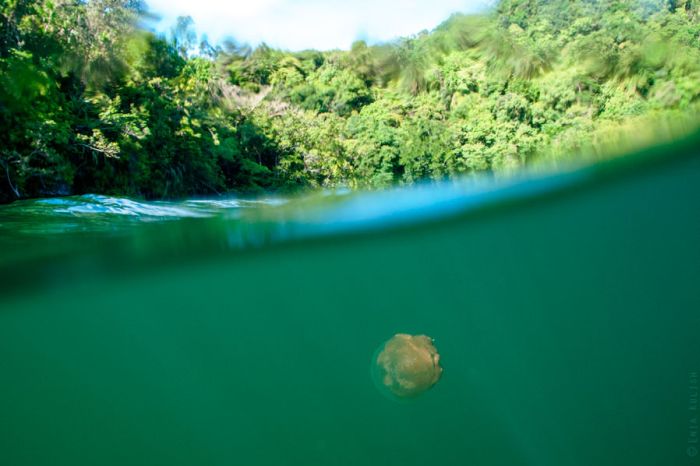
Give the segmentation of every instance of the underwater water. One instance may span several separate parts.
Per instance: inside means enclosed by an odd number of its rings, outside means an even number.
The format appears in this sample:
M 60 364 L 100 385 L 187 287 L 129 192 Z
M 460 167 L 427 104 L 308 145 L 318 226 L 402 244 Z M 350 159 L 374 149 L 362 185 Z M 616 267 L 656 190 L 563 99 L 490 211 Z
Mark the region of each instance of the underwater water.
M 0 207 L 0 464 L 15 465 L 426 465 L 699 465 L 697 396 L 700 371 L 700 147 L 697 137 L 621 159 L 559 173 L 435 185 L 379 193 L 326 195 L 312 200 L 205 200 L 174 202 L 142 202 L 98 196 L 29 201 Z M 395 402 L 379 391 L 371 373 L 377 348 L 398 333 L 431 336 L 439 353 L 442 372 L 435 386 L 410 401 Z

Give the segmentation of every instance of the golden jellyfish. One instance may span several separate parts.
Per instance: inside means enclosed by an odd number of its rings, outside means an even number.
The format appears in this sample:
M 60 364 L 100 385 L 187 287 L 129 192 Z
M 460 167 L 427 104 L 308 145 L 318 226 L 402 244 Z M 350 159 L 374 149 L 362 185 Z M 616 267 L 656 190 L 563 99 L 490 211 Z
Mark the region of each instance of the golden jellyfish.
M 443 370 L 440 364 L 440 356 L 434 344 L 434 340 L 428 336 L 420 335 L 397 334 L 382 345 L 375 353 L 372 363 L 372 376 L 375 383 L 382 393 L 396 400 L 404 400 L 417 397 L 435 385 L 440 379 Z

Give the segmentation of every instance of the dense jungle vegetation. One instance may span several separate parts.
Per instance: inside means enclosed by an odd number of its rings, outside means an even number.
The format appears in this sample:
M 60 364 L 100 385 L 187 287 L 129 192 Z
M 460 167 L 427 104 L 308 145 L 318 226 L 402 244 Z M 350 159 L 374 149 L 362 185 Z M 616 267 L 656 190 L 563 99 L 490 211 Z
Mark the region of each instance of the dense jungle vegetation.
M 213 45 L 199 39 L 189 18 L 182 18 L 167 39 L 143 28 L 149 12 L 139 0 L 4 0 L 0 5 L 0 203 L 26 197 L 95 193 L 157 198 L 242 191 L 281 190 L 322 187 L 378 187 L 485 171 L 510 171 L 540 156 L 561 159 L 596 150 L 635 127 L 632 140 L 670 121 L 695 120 L 700 104 L 700 0 L 503 0 L 492 13 L 472 16 L 454 15 L 433 31 L 375 46 L 357 41 L 349 51 L 284 52 L 262 45 L 253 49 L 231 42 Z

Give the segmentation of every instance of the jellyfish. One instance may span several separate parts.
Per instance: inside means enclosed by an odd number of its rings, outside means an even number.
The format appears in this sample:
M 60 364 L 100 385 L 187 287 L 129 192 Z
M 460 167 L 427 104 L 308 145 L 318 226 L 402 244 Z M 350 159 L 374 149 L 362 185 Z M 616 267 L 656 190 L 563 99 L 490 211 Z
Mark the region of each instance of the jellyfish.
M 399 401 L 415 398 L 428 390 L 438 382 L 441 376 L 440 356 L 430 337 L 423 335 L 397 334 L 386 342 L 375 352 L 372 363 L 372 377 L 379 390 L 390 398 Z

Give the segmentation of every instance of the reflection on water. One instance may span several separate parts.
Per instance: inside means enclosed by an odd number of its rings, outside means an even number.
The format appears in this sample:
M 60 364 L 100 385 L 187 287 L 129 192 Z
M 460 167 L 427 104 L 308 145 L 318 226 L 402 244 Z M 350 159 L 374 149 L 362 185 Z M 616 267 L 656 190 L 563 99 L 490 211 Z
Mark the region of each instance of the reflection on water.
M 257 246 L 268 242 L 387 227 L 436 219 L 467 210 L 479 209 L 514 198 L 522 200 L 557 189 L 574 181 L 588 177 L 589 173 L 579 170 L 546 177 L 528 175 L 498 180 L 488 176 L 373 192 L 355 193 L 345 190 L 328 191 L 301 198 L 289 199 L 274 197 L 259 199 L 219 198 L 176 201 L 143 201 L 98 195 L 88 195 L 59 198 L 20 201 L 0 207 L 0 244 L 10 238 L 26 241 L 33 236 L 53 235 L 64 236 L 107 233 L 133 233 L 138 225 L 168 223 L 170 230 L 178 228 L 189 219 L 206 219 L 199 225 L 223 225 L 228 237 L 233 229 L 247 237 L 246 244 Z M 229 241 L 233 247 L 241 246 L 239 241 Z
M 129 199 L 99 195 L 84 195 L 70 197 L 19 201 L 9 205 L 0 207 L 0 236 L 15 233 L 33 234 L 64 233 L 75 231 L 87 231 L 118 230 L 135 224 L 192 218 L 206 218 L 224 214 L 230 217 L 235 217 L 238 210 L 252 207 L 279 205 L 285 203 L 283 199 L 244 200 L 240 199 L 201 199 L 181 201 L 138 201 Z
M 133 264 L 139 261 L 162 262 L 163 258 L 219 256 L 222 251 L 237 250 L 323 236 L 373 231 L 431 221 L 516 200 L 520 202 L 589 176 L 588 172 L 579 170 L 547 177 L 529 176 L 499 180 L 486 176 L 458 181 L 426 184 L 421 186 L 355 194 L 348 191 L 330 191 L 290 200 L 278 197 L 257 199 L 221 198 L 174 201 L 144 201 L 96 195 L 22 201 L 0 207 L 0 275 L 11 275 L 16 281 L 23 268 L 29 276 L 35 277 L 36 264 L 57 263 L 61 268 L 80 259 L 102 263 L 99 267 L 111 269 L 120 262 Z M 0 287 L 7 284 L 7 280 L 0 280 Z

